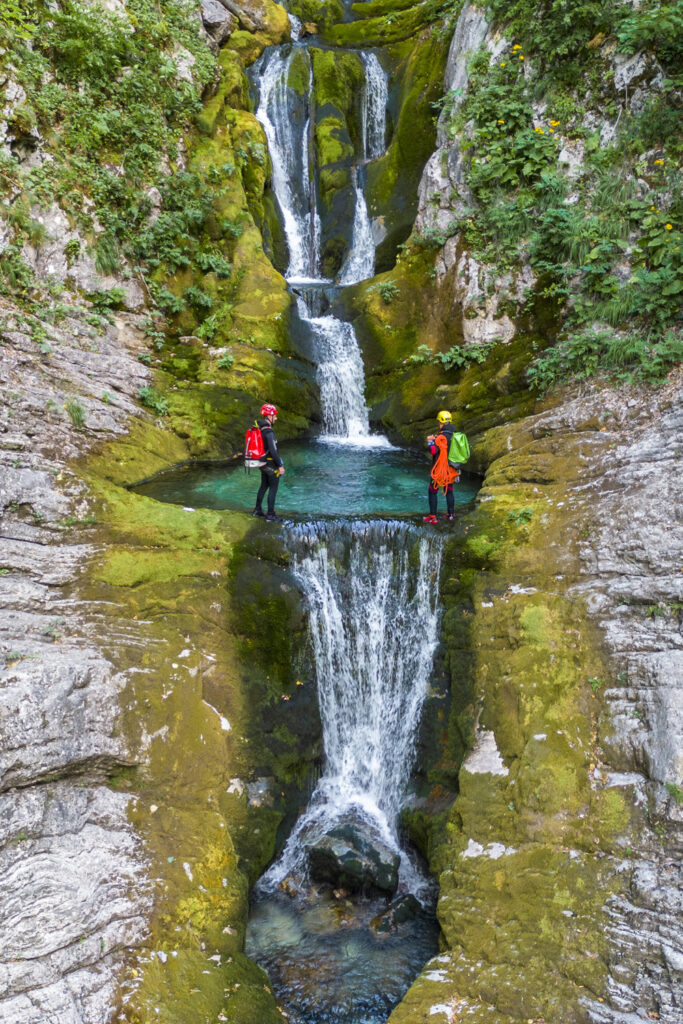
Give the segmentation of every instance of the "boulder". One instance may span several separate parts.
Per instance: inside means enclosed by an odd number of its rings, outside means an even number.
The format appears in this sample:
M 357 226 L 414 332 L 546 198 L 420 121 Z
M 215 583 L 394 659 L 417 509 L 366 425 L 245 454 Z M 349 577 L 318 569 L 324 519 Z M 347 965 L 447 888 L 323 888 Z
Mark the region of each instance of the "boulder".
M 208 33 L 219 46 L 229 37 L 237 26 L 237 18 L 217 0 L 202 0 L 201 11 L 202 22 Z
M 402 924 L 415 918 L 420 911 L 421 905 L 414 895 L 406 893 L 391 902 L 387 908 L 371 920 L 370 927 L 378 934 L 385 934 L 395 931 Z
M 400 856 L 379 838 L 371 834 L 358 823 L 346 823 L 331 830 L 320 839 L 307 847 L 312 878 L 317 881 L 329 882 L 337 886 L 342 886 L 350 891 L 375 890 L 393 895 L 397 887 Z

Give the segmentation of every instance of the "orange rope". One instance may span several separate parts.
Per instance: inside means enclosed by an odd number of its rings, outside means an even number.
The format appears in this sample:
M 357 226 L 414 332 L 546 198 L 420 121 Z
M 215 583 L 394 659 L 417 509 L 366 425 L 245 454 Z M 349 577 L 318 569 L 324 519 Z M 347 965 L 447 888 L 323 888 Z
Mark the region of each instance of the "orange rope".
M 435 436 L 434 442 L 439 451 L 436 461 L 431 470 L 431 477 L 437 489 L 443 488 L 444 494 L 447 487 L 455 482 L 458 476 L 457 470 L 450 466 L 448 462 L 448 442 L 446 438 L 442 433 Z

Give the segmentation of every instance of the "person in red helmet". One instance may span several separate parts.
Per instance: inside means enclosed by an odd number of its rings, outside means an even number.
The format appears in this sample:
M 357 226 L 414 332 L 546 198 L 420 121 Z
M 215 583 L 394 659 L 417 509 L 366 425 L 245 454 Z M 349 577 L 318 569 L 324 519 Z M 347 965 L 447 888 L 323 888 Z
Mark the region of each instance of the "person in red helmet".
M 261 483 L 257 493 L 255 506 L 252 515 L 256 517 L 264 517 L 267 521 L 276 522 L 282 521 L 275 513 L 275 500 L 280 478 L 285 474 L 285 468 L 278 451 L 277 440 L 272 426 L 278 415 L 277 409 L 273 404 L 265 403 L 260 409 L 261 419 L 256 420 L 262 435 L 265 454 L 265 465 L 260 467 L 261 477 Z M 267 503 L 267 514 L 262 510 L 262 502 L 267 490 L 268 494 Z

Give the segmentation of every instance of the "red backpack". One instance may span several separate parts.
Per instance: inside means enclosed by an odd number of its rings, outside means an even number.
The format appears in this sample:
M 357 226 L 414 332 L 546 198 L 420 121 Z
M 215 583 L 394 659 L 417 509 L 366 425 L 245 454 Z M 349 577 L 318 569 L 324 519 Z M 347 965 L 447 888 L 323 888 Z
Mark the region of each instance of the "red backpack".
M 245 463 L 245 469 L 258 468 L 265 465 L 265 450 L 261 430 L 256 422 L 253 426 L 247 429 L 245 437 L 245 449 L 244 453 Z

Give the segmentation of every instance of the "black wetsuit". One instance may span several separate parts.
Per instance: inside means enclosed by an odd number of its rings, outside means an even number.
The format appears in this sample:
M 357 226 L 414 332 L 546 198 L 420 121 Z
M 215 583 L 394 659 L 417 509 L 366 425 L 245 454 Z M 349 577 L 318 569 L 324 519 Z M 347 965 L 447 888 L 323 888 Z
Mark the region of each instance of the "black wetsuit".
M 436 515 L 437 509 L 438 489 L 430 476 L 428 491 L 429 510 L 431 515 Z M 447 514 L 454 515 L 454 501 L 453 484 L 449 484 L 446 488 L 446 494 Z M 446 437 L 448 447 L 450 447 L 450 443 L 456 427 L 451 423 L 446 423 L 438 432 L 437 436 L 441 434 Z M 432 466 L 436 461 L 439 454 L 439 450 L 436 444 L 429 442 L 429 449 L 433 457 Z
M 268 490 L 267 509 L 267 515 L 273 515 L 275 511 L 275 503 L 276 495 L 279 484 L 279 474 L 275 471 L 284 465 L 278 451 L 277 441 L 272 427 L 266 419 L 259 419 L 257 424 L 261 430 L 265 452 L 266 465 L 261 468 L 261 483 L 256 498 L 255 511 L 262 511 L 262 502 L 265 495 Z

